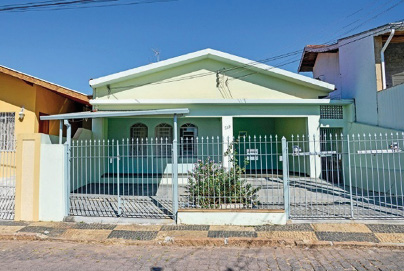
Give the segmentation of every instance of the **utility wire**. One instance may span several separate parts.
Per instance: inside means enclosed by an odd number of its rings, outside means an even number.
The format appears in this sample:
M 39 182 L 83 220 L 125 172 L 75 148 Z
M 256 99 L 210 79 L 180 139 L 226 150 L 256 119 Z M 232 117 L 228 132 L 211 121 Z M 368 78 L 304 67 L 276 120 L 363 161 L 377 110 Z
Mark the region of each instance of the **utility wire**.
M 18 4 L 14 4 L 0 5 L 0 12 L 23 12 L 45 10 L 55 10 L 72 9 L 105 7 L 134 5 L 167 2 L 172 2 L 180 0 L 139 0 L 135 1 L 131 0 L 55 0 L 51 1 L 47 0 L 49 1 L 29 2 Z
M 212 72 L 207 72 L 199 74 L 172 79 L 158 81 L 156 82 L 148 82 L 141 84 L 137 84 L 129 85 L 118 87 L 111 87 L 111 89 L 117 90 L 121 90 L 139 87 L 147 85 L 156 85 L 181 81 L 193 79 L 202 77 L 216 74 L 218 72 L 223 73 L 234 70 L 256 65 L 265 62 L 261 61 L 255 61 L 250 63 L 244 64 L 244 65 Z M 362 36 L 338 46 L 340 48 L 347 45 L 370 36 L 379 34 L 384 32 L 384 29 L 374 33 L 373 32 L 366 35 Z M 278 65 L 268 67 L 268 68 L 262 70 L 269 71 L 286 65 L 300 61 L 300 57 Z M 252 72 L 247 74 L 229 79 L 231 81 L 247 77 L 259 72 Z M 304 50 L 300 50 L 301 53 Z M 281 56 L 276 56 L 275 58 Z M 282 54 L 285 55 L 287 54 Z M 291 56 L 286 56 L 289 57 Z M 270 59 L 272 58 L 267 58 Z
M 133 87 L 137 87 L 147 85 L 152 85 L 159 84 L 168 83 L 186 80 L 207 76 L 218 73 L 224 74 L 230 71 L 238 70 L 242 70 L 245 68 L 272 61 L 290 57 L 303 52 L 303 50 L 298 50 L 261 60 L 255 61 L 239 66 L 232 68 L 223 69 L 219 71 L 212 72 L 208 72 L 190 76 L 186 76 L 174 79 L 163 80 L 156 82 L 152 82 L 146 83 L 139 85 L 130 85 L 119 87 L 115 87 L 112 89 L 127 89 Z M 384 10 L 357 26 L 343 33 L 349 33 L 370 21 L 387 12 L 404 2 L 404 0 L 400 0 L 400 1 L 396 3 Z M 276 68 L 299 61 L 301 59 L 299 58 L 281 64 L 270 67 L 265 70 L 270 70 Z M 344 44 L 338 46 L 338 48 L 342 47 L 372 35 L 379 34 L 377 33 L 371 33 L 371 34 L 360 37 Z M 235 80 L 249 76 L 258 73 L 256 72 L 252 72 L 247 74 L 229 79 L 229 81 Z M 346 17 L 350 17 L 366 9 L 362 8 L 350 14 Z M 372 4 L 367 6 L 366 8 L 370 7 L 377 1 L 373 1 Z M 390 4 L 393 0 L 389 1 Z M 325 44 L 331 43 L 330 41 Z M 346 28 L 347 26 L 342 27 Z

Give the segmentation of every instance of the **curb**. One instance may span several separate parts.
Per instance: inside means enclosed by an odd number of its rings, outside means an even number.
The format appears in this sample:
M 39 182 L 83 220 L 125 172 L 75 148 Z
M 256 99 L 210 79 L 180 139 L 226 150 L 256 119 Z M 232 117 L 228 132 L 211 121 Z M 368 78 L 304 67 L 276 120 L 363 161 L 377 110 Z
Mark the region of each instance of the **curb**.
M 351 247 L 362 248 L 381 248 L 404 249 L 404 243 L 384 243 L 362 242 L 341 242 L 323 241 L 303 240 L 281 239 L 237 238 L 239 237 L 225 238 L 199 238 L 195 239 L 187 238 L 172 238 L 168 241 L 164 240 L 151 240 L 145 241 L 121 239 L 111 239 L 99 240 L 85 239 L 79 240 L 54 237 L 50 237 L 43 234 L 31 233 L 18 233 L 14 234 L 10 234 L 0 235 L 0 240 L 33 241 L 54 241 L 59 242 L 82 243 L 113 245 L 143 245 L 178 246 L 186 247 L 188 246 L 209 247 L 289 247 L 313 248 L 328 247 L 353 248 Z

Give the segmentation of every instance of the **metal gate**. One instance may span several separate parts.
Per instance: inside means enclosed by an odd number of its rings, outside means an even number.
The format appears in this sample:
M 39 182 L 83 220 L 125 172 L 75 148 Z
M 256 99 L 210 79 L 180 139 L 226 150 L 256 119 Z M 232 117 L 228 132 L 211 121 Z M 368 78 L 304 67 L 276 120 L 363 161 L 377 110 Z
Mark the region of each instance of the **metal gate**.
M 16 145 L 14 133 L 15 129 L 15 112 L 0 112 L 0 219 L 14 219 L 15 191 L 16 169 Z
M 403 183 L 404 169 L 403 134 L 354 135 L 330 134 L 322 133 L 321 138 L 300 136 L 287 142 L 289 196 L 290 200 L 290 218 L 344 218 L 367 219 L 404 219 L 404 210 Z
M 172 170 L 172 143 L 167 140 L 159 139 L 153 140 L 143 139 L 131 140 L 127 139 L 122 141 L 106 140 L 73 141 L 71 146 L 70 207 L 70 215 L 82 216 L 152 218 L 172 218 L 172 201 L 173 193 Z
M 16 150 L 0 150 L 0 219 L 7 219 L 14 220 L 15 191 L 16 169 Z

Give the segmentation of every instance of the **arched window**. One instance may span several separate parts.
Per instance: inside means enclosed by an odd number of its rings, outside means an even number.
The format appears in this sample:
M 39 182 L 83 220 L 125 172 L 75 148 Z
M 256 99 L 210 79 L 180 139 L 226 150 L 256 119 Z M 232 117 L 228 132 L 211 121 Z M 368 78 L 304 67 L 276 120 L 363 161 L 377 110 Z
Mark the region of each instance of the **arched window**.
M 181 155 L 184 156 L 196 156 L 197 154 L 197 149 L 196 140 L 198 132 L 198 128 L 194 124 L 188 123 L 183 125 L 182 125 L 180 129 L 180 136 L 182 145 L 181 146 Z
M 141 123 L 137 123 L 133 125 L 132 125 L 130 129 L 130 136 L 134 143 L 131 149 L 132 149 L 132 154 L 135 155 L 140 155 L 142 156 L 147 154 L 147 147 L 146 140 L 148 136 L 148 128 L 145 124 Z
M 157 125 L 155 129 L 156 143 L 156 155 L 166 157 L 171 156 L 171 146 L 173 138 L 173 127 L 170 125 L 166 123 L 162 123 L 158 125 Z

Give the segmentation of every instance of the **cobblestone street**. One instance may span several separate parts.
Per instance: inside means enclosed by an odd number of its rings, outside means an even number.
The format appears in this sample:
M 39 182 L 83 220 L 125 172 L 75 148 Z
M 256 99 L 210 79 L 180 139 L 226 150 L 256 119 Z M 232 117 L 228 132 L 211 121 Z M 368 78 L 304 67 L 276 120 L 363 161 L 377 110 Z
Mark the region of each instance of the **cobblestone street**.
M 201 247 L 157 246 L 137 246 L 96 244 L 38 241 L 0 241 L 0 270 L 121 270 L 223 270 L 227 271 L 236 270 L 402 270 L 404 265 L 404 250 L 381 248 L 345 248 L 321 247 L 317 248 L 281 247 L 250 248 L 232 247 L 225 248 Z

